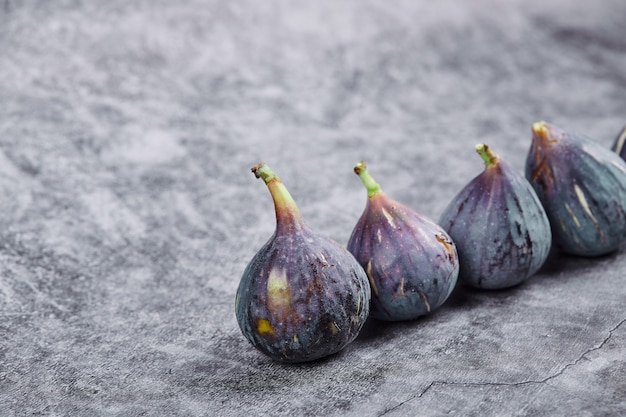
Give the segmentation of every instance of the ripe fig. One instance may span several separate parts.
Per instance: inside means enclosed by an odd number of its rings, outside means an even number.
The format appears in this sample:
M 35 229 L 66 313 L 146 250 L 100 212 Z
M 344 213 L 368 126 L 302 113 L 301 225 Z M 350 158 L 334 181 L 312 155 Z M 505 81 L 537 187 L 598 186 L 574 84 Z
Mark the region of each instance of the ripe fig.
M 409 208 L 387 197 L 381 188 L 367 172 L 365 162 L 355 165 L 354 171 L 360 177 L 368 192 L 368 198 L 366 206 L 350 237 L 347 247 L 365 269 L 369 279 L 372 292 L 370 316 L 381 320 L 394 321 L 414 319 L 432 312 L 443 304 L 449 296 L 457 282 L 458 272 L 458 258 L 454 243 L 445 231 L 432 221 Z
M 237 321 L 244 336 L 259 350 L 275 360 L 286 362 L 301 362 L 314 360 L 338 352 L 356 338 L 368 316 L 371 292 L 365 272 L 352 255 L 342 246 L 330 239 L 313 231 L 304 221 L 292 197 L 280 179 L 267 165 L 261 163 L 252 168 L 255 175 L 265 181 L 274 202 L 276 218 L 276 231 L 269 240 L 256 254 L 245 269 L 237 291 L 235 306 Z
M 543 205 L 551 222 L 555 245 L 565 253 L 583 256 L 596 256 L 606 254 L 616 250 L 626 237 L 626 162 L 615 153 L 586 137 L 568 133 L 557 127 L 544 122 L 539 122 L 532 125 L 532 143 L 526 162 L 526 176 L 533 186 Z
M 623 159 L 626 160 L 626 146 L 624 146 L 626 143 L 626 125 L 615 139 L 611 149 L 616 153 Z
M 536 273 L 547 259 L 551 245 L 551 233 L 548 218 L 536 195 L 528 181 L 497 156 L 484 144 L 479 144 L 475 148 L 485 163 L 485 170 L 469 182 L 449 204 L 441 216 L 439 222 L 456 244 L 460 260 L 459 280 L 463 283 L 480 289 L 501 289 L 518 285 Z

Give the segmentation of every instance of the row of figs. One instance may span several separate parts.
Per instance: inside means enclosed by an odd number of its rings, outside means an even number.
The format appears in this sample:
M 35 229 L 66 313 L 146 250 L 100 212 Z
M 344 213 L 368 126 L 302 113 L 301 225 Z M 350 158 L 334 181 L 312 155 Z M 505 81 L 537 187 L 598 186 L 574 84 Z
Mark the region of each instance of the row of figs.
M 457 282 L 481 289 L 501 289 L 518 285 L 536 273 L 545 262 L 552 246 L 569 255 L 596 256 L 616 251 L 626 238 L 626 128 L 616 139 L 611 151 L 589 139 L 569 133 L 544 122 L 532 124 L 532 143 L 526 161 L 525 176 L 515 171 L 485 144 L 477 145 L 476 150 L 485 162 L 485 170 L 469 182 L 450 202 L 437 222 L 388 197 L 369 173 L 363 161 L 353 168 L 367 189 L 367 204 L 350 237 L 346 248 L 311 229 L 304 221 L 295 202 L 282 182 L 267 165 L 261 163 L 252 168 L 255 175 L 266 183 L 275 206 L 276 231 L 246 267 L 237 291 L 235 306 L 237 319 L 242 332 L 254 347 L 274 359 L 284 362 L 310 361 L 338 352 L 356 338 L 368 317 L 388 321 L 410 320 L 431 313 L 448 299 Z

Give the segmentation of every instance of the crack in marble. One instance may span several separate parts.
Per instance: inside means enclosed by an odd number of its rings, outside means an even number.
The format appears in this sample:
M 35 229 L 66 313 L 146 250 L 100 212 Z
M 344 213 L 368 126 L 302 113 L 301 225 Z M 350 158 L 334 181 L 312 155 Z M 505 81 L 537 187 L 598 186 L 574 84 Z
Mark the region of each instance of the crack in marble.
M 477 387 L 484 386 L 514 386 L 512 387 L 534 384 L 542 384 L 561 376 L 568 369 L 577 365 L 583 360 L 585 356 L 592 352 L 602 349 L 609 341 L 612 337 L 615 331 L 626 322 L 626 317 L 608 331 L 608 336 L 603 339 L 600 343 L 587 349 L 574 361 L 566 364 L 557 372 L 542 379 L 536 380 L 528 380 L 517 382 L 466 382 L 444 381 L 433 381 L 419 393 L 401 402 L 394 406 L 383 411 L 378 417 L 384 416 L 417 398 L 421 398 L 432 388 L 436 385 L 444 386 L 448 385 L 457 386 Z

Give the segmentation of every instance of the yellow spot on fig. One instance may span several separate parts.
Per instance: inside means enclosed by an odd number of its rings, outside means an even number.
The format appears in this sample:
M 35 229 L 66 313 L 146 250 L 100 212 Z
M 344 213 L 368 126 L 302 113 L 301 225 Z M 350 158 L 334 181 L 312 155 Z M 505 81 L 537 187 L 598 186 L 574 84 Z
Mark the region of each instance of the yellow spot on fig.
M 378 290 L 372 276 L 372 270 L 371 261 L 368 261 L 366 269 L 366 271 L 370 284 L 372 290 L 377 297 L 378 295 Z
M 271 270 L 269 274 L 267 285 L 268 306 L 270 310 L 275 311 L 281 309 L 289 308 L 291 304 L 291 293 L 285 272 L 282 270 Z
M 319 259 L 323 261 L 324 263 L 328 264 L 327 260 L 324 255 L 323 253 L 320 253 Z
M 338 334 L 340 330 L 337 324 L 334 321 L 330 323 L 329 324 L 328 326 L 332 334 L 333 335 L 334 335 Z
M 568 204 L 566 202 L 565 207 L 567 211 L 578 228 L 582 227 L 579 221 Z
M 431 311 L 431 307 L 428 301 L 428 299 L 425 293 L 421 291 L 418 291 L 418 292 L 422 299 L 426 307 L 428 313 L 429 312 Z
M 294 335 L 293 338 L 293 342 L 295 343 L 299 342 L 298 341 L 297 335 Z
M 402 297 L 406 297 L 406 293 L 404 287 L 405 283 L 405 279 L 406 278 L 402 277 L 400 283 L 398 293 L 393 296 L 391 300 L 395 300 Z
M 594 223 L 594 224 L 601 234 L 603 234 L 603 232 L 599 226 L 597 219 L 595 217 L 591 211 L 583 191 L 582 190 L 577 184 L 574 184 L 574 189 L 578 199 L 587 215 L 591 218 Z
M 382 208 L 382 212 L 391 227 L 395 228 L 396 227 L 395 224 L 393 217 L 389 214 L 385 208 Z
M 274 335 L 274 330 L 268 320 L 264 319 L 259 319 L 257 325 L 257 330 L 259 334 L 263 336 L 264 335 L 268 334 L 270 335 Z

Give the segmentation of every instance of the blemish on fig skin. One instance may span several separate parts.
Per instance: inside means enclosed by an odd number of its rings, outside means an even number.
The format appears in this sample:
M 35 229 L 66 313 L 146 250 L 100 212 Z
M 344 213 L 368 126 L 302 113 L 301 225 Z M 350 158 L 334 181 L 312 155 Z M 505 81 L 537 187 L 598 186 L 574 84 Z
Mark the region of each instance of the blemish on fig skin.
M 515 224 L 517 232 L 517 233 L 520 237 L 522 234 L 521 222 L 520 224 L 517 220 L 515 223 Z
M 536 168 L 532 171 L 531 182 L 538 182 L 546 193 L 547 192 L 554 189 L 554 176 L 551 170 L 546 157 L 541 157 L 542 151 L 548 151 L 552 149 L 554 145 L 560 142 L 560 138 L 563 136 L 563 132 L 553 132 L 549 126 L 544 121 L 532 124 L 533 139 L 531 152 L 533 152 L 535 156 Z
M 332 322 L 328 324 L 328 328 L 329 328 L 333 336 L 339 333 L 340 329 L 336 322 L 334 321 L 332 321 Z
M 267 286 L 268 308 L 273 312 L 288 310 L 291 308 L 291 289 L 288 282 L 287 277 L 284 271 L 277 271 L 273 270 L 269 272 L 269 277 L 267 281 Z
M 260 336 L 263 336 L 268 335 L 273 336 L 275 333 L 273 328 L 270 323 L 267 319 L 259 319 L 257 323 L 257 331 Z
M 366 269 L 366 273 L 368 277 L 371 287 L 373 293 L 377 298 L 379 293 L 377 287 L 373 278 L 371 260 L 367 263 Z
M 403 277 L 399 285 L 398 293 L 394 294 L 392 298 L 392 300 L 396 300 L 396 299 L 405 297 L 407 296 L 405 290 L 404 285 L 405 287 L 405 280 Z
M 568 203 L 565 203 L 564 207 L 572 219 L 575 224 L 578 228 L 581 228 L 581 225 L 578 219 L 575 214 L 572 210 Z
M 462 211 L 464 207 L 467 202 L 467 200 L 463 200 L 459 205 L 458 209 L 457 210 L 458 212 Z M 453 224 L 452 222 L 451 226 Z
M 547 158 L 544 157 L 541 161 L 533 171 L 532 174 L 531 181 L 537 181 L 541 186 L 545 194 L 554 188 L 554 178 L 549 166 L 547 162 Z
M 393 218 L 387 211 L 385 208 L 382 208 L 382 212 L 390 226 L 393 228 L 396 228 L 395 222 Z
M 524 211 L 522 207 L 518 196 L 514 194 L 513 199 L 513 200 L 519 213 L 523 213 Z M 509 211 L 508 207 L 506 210 L 507 214 Z
M 593 214 L 587 201 L 584 193 L 578 184 L 574 184 L 574 190 L 578 200 L 583 208 L 586 214 L 590 217 L 596 228 L 599 232 L 602 238 L 604 237 L 604 233 L 599 224 L 597 218 Z
M 431 307 L 428 301 L 428 298 L 425 293 L 419 290 L 418 289 L 418 294 L 419 294 L 423 301 L 425 306 L 426 306 L 427 312 L 429 312 L 431 311 Z
M 435 235 L 436 240 L 444 246 L 444 250 L 445 250 L 448 256 L 448 260 L 452 263 L 454 264 L 456 258 L 456 254 L 454 246 L 452 242 L 443 235 L 442 234 L 439 234 Z
M 527 230 L 525 234 L 525 239 L 527 248 L 530 255 L 531 257 L 533 254 L 533 243 L 528 230 Z

